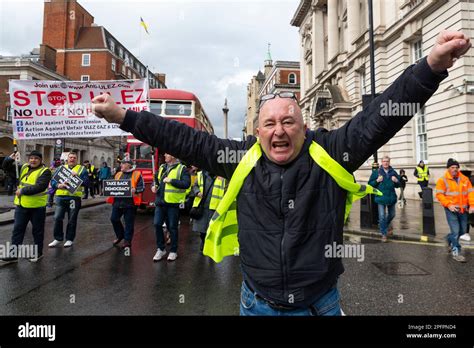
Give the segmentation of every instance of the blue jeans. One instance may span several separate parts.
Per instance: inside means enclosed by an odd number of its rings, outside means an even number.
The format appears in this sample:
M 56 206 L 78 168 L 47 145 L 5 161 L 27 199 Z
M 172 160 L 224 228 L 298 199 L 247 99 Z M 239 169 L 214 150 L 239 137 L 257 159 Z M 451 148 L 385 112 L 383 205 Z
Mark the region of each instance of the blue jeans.
M 154 218 L 154 223 L 157 246 L 160 250 L 165 250 L 165 243 L 163 231 L 163 222 L 166 222 L 166 226 L 170 233 L 171 245 L 170 252 L 177 252 L 178 242 L 178 232 L 179 210 L 179 206 L 176 207 L 167 205 L 156 205 L 155 209 Z
M 448 224 L 450 228 L 450 232 L 446 238 L 448 243 L 451 247 L 453 252 L 461 252 L 461 246 L 459 242 L 459 237 L 464 234 L 467 230 L 468 216 L 468 212 L 460 213 L 452 213 L 449 209 L 445 208 L 446 215 Z
M 257 297 L 255 293 L 250 290 L 244 280 L 241 289 L 240 314 L 242 316 L 339 316 L 341 315 L 339 291 L 336 286 L 332 288 L 308 307 L 300 309 L 296 308 L 293 310 L 278 310 L 271 307 L 263 300 Z
M 44 229 L 45 225 L 46 209 L 45 207 L 35 208 L 24 208 L 17 205 L 15 209 L 14 220 L 14 224 L 12 236 L 12 245 L 21 245 L 23 242 L 27 226 L 30 220 L 31 221 L 32 227 L 32 232 L 35 245 L 37 245 L 38 249 L 38 254 L 42 255 L 44 239 Z
M 113 226 L 117 239 L 124 239 L 128 242 L 131 242 L 133 237 L 134 231 L 134 224 L 136 212 L 136 206 L 119 207 L 114 205 L 112 208 L 112 212 L 110 220 Z M 124 215 L 125 229 L 121 221 L 122 216 Z
M 64 237 L 63 228 L 63 222 L 66 212 L 68 213 L 68 221 L 66 231 L 66 240 L 74 241 L 76 234 L 76 230 L 78 215 L 79 211 L 81 207 L 81 197 L 72 197 L 64 198 L 56 197 L 56 207 L 54 217 L 55 224 L 54 225 L 54 239 L 59 241 L 63 241 Z
M 395 204 L 392 205 L 388 205 L 378 204 L 379 227 L 383 236 L 387 235 L 388 228 L 395 216 Z M 387 215 L 386 209 L 387 207 L 388 213 Z

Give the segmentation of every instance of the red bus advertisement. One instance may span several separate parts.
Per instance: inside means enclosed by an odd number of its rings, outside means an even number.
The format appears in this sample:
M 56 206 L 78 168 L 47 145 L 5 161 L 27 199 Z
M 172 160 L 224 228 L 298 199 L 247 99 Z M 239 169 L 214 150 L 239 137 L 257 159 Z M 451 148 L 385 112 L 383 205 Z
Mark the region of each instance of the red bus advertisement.
M 195 129 L 205 131 L 212 134 L 214 131 L 212 125 L 203 108 L 198 98 L 192 93 L 186 91 L 169 89 L 152 89 L 149 91 L 150 101 L 150 112 L 163 117 L 181 122 Z M 126 155 L 134 161 L 136 169 L 140 171 L 143 177 L 145 185 L 145 189 L 142 200 L 142 208 L 154 207 L 155 195 L 151 190 L 153 179 L 153 173 L 158 170 L 159 166 L 162 162 L 160 159 L 163 155 L 158 148 L 154 148 L 136 139 L 132 136 L 127 137 Z

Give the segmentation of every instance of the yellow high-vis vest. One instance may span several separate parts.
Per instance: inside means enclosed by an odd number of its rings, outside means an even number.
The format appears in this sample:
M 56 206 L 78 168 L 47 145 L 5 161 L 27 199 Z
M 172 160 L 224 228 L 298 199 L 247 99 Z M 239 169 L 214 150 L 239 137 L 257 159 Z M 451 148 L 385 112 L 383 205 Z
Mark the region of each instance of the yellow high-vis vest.
M 84 190 L 84 187 L 81 185 L 76 191 L 73 195 L 69 190 L 65 189 L 57 189 L 56 192 L 56 196 L 82 197 L 80 198 L 82 198 Z M 72 171 L 76 172 L 79 177 L 80 177 L 82 173 L 82 172 L 87 169 L 85 167 L 81 165 L 77 165 L 71 169 L 66 165 L 62 165 Z
M 209 205 L 209 210 L 216 210 L 220 202 L 224 196 L 225 190 L 225 179 L 221 177 L 216 177 L 211 191 L 211 199 Z M 197 175 L 199 188 L 200 191 L 203 195 L 207 192 L 204 192 L 204 188 L 203 175 L 201 170 Z M 201 198 L 196 196 L 193 203 L 193 207 L 198 207 L 199 203 L 201 202 Z
M 246 178 L 254 167 L 258 160 L 262 155 L 262 150 L 258 138 L 257 141 L 247 152 L 238 165 L 232 176 L 225 194 L 217 208 L 210 222 L 207 232 L 203 253 L 211 258 L 216 262 L 220 262 L 226 256 L 239 255 L 237 211 L 236 198 Z M 348 192 L 346 199 L 344 221 L 348 218 L 353 202 L 364 197 L 368 194 L 374 194 L 382 196 L 382 192 L 369 185 L 362 185 L 355 182 L 354 176 L 345 169 L 325 151 L 323 147 L 313 141 L 309 148 L 310 155 L 315 162 L 333 178 L 340 187 Z
M 47 188 L 42 192 L 38 193 L 34 195 L 27 195 L 15 196 L 14 200 L 14 204 L 21 207 L 26 208 L 34 208 L 45 207 L 47 204 Z M 20 174 L 20 180 L 19 184 L 18 189 L 22 189 L 24 187 L 31 186 L 35 185 L 38 178 L 47 170 L 50 169 L 43 165 L 29 172 L 29 168 L 28 164 L 24 164 L 21 169 Z
M 180 189 L 175 187 L 170 183 L 165 183 L 164 195 L 164 199 L 165 203 L 176 204 L 185 202 L 186 196 L 186 189 Z M 183 170 L 186 170 L 186 167 L 182 164 L 178 162 L 178 165 L 172 168 L 168 174 L 167 177 L 171 179 L 175 179 L 180 180 Z M 162 165 L 159 170 L 157 178 L 160 183 L 161 178 L 164 167 L 164 165 Z
M 429 180 L 428 170 L 428 166 L 426 164 L 423 169 L 418 166 L 416 168 L 418 176 L 417 181 L 422 181 Z

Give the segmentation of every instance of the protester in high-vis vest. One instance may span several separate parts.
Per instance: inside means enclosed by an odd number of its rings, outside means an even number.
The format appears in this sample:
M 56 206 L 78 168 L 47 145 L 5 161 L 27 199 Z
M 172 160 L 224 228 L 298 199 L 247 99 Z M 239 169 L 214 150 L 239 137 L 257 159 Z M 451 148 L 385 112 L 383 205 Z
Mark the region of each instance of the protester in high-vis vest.
M 193 232 L 200 233 L 201 241 L 200 251 L 203 251 L 205 238 L 209 223 L 213 215 L 224 195 L 225 191 L 226 180 L 221 177 L 217 177 L 205 170 L 197 172 L 197 179 L 192 188 L 193 193 L 195 197 L 192 207 L 197 208 L 201 203 L 203 206 L 201 218 L 193 219 L 193 226 L 192 228 Z
M 31 220 L 34 244 L 36 249 L 33 255 L 29 255 L 29 261 L 36 262 L 43 257 L 43 252 L 44 232 L 47 200 L 47 190 L 49 182 L 51 178 L 51 171 L 42 162 L 42 156 L 41 152 L 34 150 L 28 155 L 28 163 L 22 165 L 19 171 L 19 183 L 14 200 L 15 208 L 13 232 L 11 242 L 12 246 L 16 246 L 18 252 L 18 246 L 23 243 L 27 225 Z M 6 166 L 15 166 L 14 158 L 17 154 L 15 153 L 4 159 Z M 5 262 L 16 262 L 21 255 L 15 254 L 2 259 Z
M 420 161 L 414 171 L 414 175 L 416 178 L 421 190 L 425 187 L 428 187 L 429 181 L 429 175 L 430 175 L 428 166 L 423 162 L 425 161 Z M 422 199 L 422 191 L 417 193 Z
M 459 170 L 459 163 L 455 160 L 450 158 L 447 163 L 447 169 L 443 177 L 438 179 L 435 190 L 437 199 L 444 208 L 448 224 L 451 232 L 446 237 L 449 249 L 452 254 L 453 259 L 459 262 L 466 262 L 465 257 L 461 253 L 461 246 L 458 239 L 467 231 L 468 217 L 468 213 L 474 213 L 474 190 L 469 178 L 463 175 Z
M 416 108 L 409 108 L 404 116 L 382 113 L 387 104 L 413 103 L 421 107 L 434 93 L 456 59 L 468 51 L 471 45 L 468 37 L 461 32 L 442 32 L 434 44 L 429 56 L 410 66 L 380 95 L 365 108 L 336 130 L 308 130 L 295 96 L 290 93 L 271 94 L 260 97 L 257 138 L 250 135 L 243 141 L 223 139 L 145 111 L 139 112 L 121 109 L 110 95 L 103 94 L 93 99 L 94 113 L 112 123 L 120 123 L 120 128 L 133 134 L 135 138 L 166 151 L 183 160 L 230 180 L 227 190 L 209 225 L 203 252 L 219 262 L 225 256 L 239 253 L 243 275 L 240 315 L 341 315 L 337 280 L 344 270 L 341 257 L 333 248 L 343 243 L 343 227 L 353 201 L 369 193 L 381 194 L 378 190 L 356 183 L 352 174 L 378 149 L 387 142 L 410 121 Z M 246 150 L 245 156 L 238 162 L 239 155 Z
M 124 241 L 122 248 L 131 248 L 132 239 L 134 234 L 134 223 L 137 209 L 140 205 L 142 200 L 142 193 L 144 190 L 144 182 L 140 171 L 133 169 L 133 161 L 129 160 L 121 161 L 121 170 L 115 176 L 115 180 L 131 180 L 132 192 L 132 197 L 126 197 L 122 198 L 116 197 L 108 199 L 108 202 L 113 204 L 112 209 L 111 220 L 116 237 L 112 245 L 118 245 L 123 239 Z M 124 215 L 125 229 L 121 221 L 122 216 Z
M 89 184 L 87 171 L 85 167 L 77 163 L 78 161 L 77 154 L 73 152 L 69 152 L 67 159 L 67 164 L 63 165 L 71 171 L 72 171 L 73 176 L 78 176 L 82 181 L 81 186 L 72 194 L 68 189 L 69 185 L 66 183 L 61 184 L 54 180 L 51 181 L 51 185 L 56 191 L 56 207 L 54 217 L 54 240 L 49 245 L 49 247 L 57 247 L 64 239 L 63 222 L 66 212 L 68 213 L 68 221 L 66 231 L 66 241 L 64 245 L 65 248 L 72 247 L 76 234 L 78 214 L 81 207 L 81 201 L 84 193 L 84 189 Z
M 158 172 L 155 176 L 152 191 L 156 193 L 154 223 L 157 247 L 157 251 L 153 258 L 154 262 L 161 260 L 166 255 L 166 251 L 163 230 L 163 223 L 165 222 L 171 238 L 171 246 L 167 261 L 175 261 L 178 256 L 177 252 L 178 246 L 178 227 L 180 207 L 185 205 L 186 191 L 190 185 L 190 178 L 189 173 L 185 166 L 179 162 L 176 158 L 169 154 L 164 154 L 165 164 L 161 165 Z
M 83 163 L 85 168 L 86 168 L 88 177 L 88 186 L 85 186 L 85 194 L 84 199 L 88 199 L 89 193 L 90 192 L 91 197 L 95 199 L 95 183 L 98 174 L 96 169 L 94 165 L 91 164 L 89 160 L 85 160 Z

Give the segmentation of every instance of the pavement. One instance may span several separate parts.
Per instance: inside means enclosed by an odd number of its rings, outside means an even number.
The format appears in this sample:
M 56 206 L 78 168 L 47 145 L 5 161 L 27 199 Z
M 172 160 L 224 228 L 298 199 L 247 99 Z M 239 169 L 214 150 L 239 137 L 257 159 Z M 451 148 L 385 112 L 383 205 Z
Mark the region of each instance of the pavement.
M 14 196 L 0 195 L 0 225 L 10 224 L 14 222 L 14 214 L 15 206 L 13 202 L 14 200 Z M 81 209 L 98 205 L 106 203 L 104 197 L 97 196 L 93 199 L 89 197 L 88 199 L 83 199 Z M 47 210 L 46 215 L 54 215 L 54 206 L 51 208 L 46 208 Z
M 392 223 L 394 229 L 392 239 L 398 240 L 415 241 L 429 243 L 440 243 L 445 244 L 445 238 L 449 232 L 449 228 L 443 207 L 438 202 L 434 202 L 435 229 L 435 236 L 423 236 L 422 231 L 422 204 L 421 200 L 415 200 L 407 199 L 407 205 L 403 208 L 396 208 L 396 215 Z M 373 229 L 360 227 L 360 200 L 354 203 L 347 223 L 344 230 L 347 233 L 376 238 L 381 238 L 381 233 L 376 225 Z M 461 241 L 462 245 L 469 246 L 474 246 L 474 241 L 468 242 Z M 472 232 L 470 234 L 472 239 Z
M 79 213 L 78 232 L 72 248 L 45 248 L 43 259 L 34 264 L 24 260 L 0 267 L 0 315 L 187 315 L 239 315 L 241 275 L 239 257 L 228 257 L 218 264 L 199 253 L 200 237 L 191 231 L 188 217 L 182 216 L 179 236 L 178 259 L 174 262 L 152 262 L 156 247 L 152 213 L 138 212 L 131 254 L 111 245 L 115 236 L 110 222 L 111 206 L 106 203 L 83 210 Z M 474 315 L 474 308 L 472 304 L 473 250 L 465 250 L 468 263 L 459 263 L 453 260 L 442 244 L 393 240 L 382 244 L 379 239 L 346 234 L 350 239 L 346 242 L 362 249 L 362 259 L 347 255 L 343 262 L 346 270 L 339 280 L 342 307 L 346 315 Z M 48 215 L 45 226 L 45 243 L 53 240 L 53 217 Z M 10 240 L 12 224 L 0 226 L 0 245 Z M 30 227 L 25 237 L 25 243 L 32 243 Z

